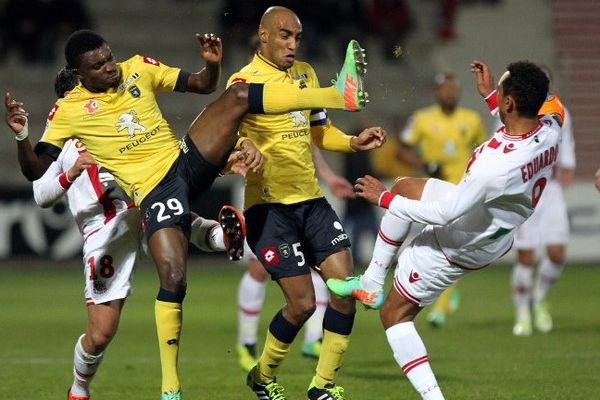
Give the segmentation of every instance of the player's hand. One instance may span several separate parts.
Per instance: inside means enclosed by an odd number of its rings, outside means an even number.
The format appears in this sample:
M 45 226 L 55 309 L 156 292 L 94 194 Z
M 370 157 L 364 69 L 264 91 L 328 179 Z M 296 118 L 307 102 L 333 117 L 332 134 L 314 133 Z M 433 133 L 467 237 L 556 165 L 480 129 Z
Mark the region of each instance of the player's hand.
M 356 151 L 365 151 L 381 147 L 385 142 L 387 133 L 383 128 L 379 127 L 372 127 L 366 129 L 361 132 L 358 136 L 352 137 L 350 144 L 351 148 Z
M 227 162 L 225 166 L 221 172 L 222 175 L 229 174 L 238 174 L 245 178 L 247 170 L 245 162 L 245 158 L 241 151 L 233 151 L 229 156 Z
M 346 199 L 352 199 L 356 198 L 352 184 L 346 179 L 336 174 L 333 174 L 327 178 L 326 182 L 333 195 L 339 198 Z
M 473 60 L 470 65 L 470 71 L 474 74 L 476 86 L 478 92 L 481 96 L 485 98 L 489 96 L 495 89 L 494 78 L 489 67 L 485 62 L 477 60 Z
M 384 184 L 377 179 L 369 175 L 365 175 L 365 176 L 356 180 L 356 184 L 354 186 L 354 190 L 357 196 L 373 204 L 378 205 L 382 193 L 387 190 Z
M 67 177 L 70 182 L 74 182 L 74 180 L 78 178 L 86 169 L 96 164 L 95 160 L 91 156 L 88 152 L 82 152 L 79 156 L 72 167 L 67 171 Z
M 5 97 L 5 119 L 6 123 L 11 129 L 15 134 L 19 134 L 23 129 L 27 121 L 28 114 L 23 108 L 23 103 L 18 101 L 14 100 L 9 92 L 6 92 Z
M 264 160 L 262 153 L 260 151 L 250 139 L 246 139 L 240 144 L 241 152 L 244 157 L 245 164 L 248 170 L 253 170 L 251 171 L 259 175 L 262 171 Z
M 214 34 L 210 33 L 201 34 L 196 32 L 196 39 L 200 42 L 201 46 L 200 54 L 203 60 L 208 64 L 214 64 L 221 63 L 223 54 L 222 43 L 220 38 Z

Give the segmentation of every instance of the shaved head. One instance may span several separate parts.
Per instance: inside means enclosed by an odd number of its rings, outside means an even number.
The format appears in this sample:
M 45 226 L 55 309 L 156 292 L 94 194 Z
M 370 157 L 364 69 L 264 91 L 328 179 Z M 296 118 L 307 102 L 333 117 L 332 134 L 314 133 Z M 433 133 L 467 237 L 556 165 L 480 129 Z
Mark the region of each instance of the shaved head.
M 302 34 L 302 25 L 297 15 L 291 10 L 285 7 L 279 6 L 268 7 L 261 19 L 258 31 L 258 35 L 260 42 L 260 53 L 270 62 L 274 64 L 278 68 L 284 70 L 289 68 L 293 65 L 300 42 Z

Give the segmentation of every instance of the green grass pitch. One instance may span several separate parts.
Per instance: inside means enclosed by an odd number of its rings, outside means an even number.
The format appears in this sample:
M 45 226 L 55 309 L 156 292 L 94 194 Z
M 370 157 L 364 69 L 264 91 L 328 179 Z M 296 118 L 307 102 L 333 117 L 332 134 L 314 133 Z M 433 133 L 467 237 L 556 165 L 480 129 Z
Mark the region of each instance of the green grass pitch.
M 555 331 L 548 335 L 536 334 L 528 338 L 515 338 L 511 333 L 513 319 L 509 283 L 510 270 L 505 266 L 493 266 L 465 277 L 460 281 L 461 307 L 441 330 L 430 328 L 424 320 L 424 312 L 417 320 L 417 326 L 427 347 L 431 363 L 447 399 L 600 399 L 600 316 L 597 305 L 600 282 L 600 269 L 587 267 L 569 267 L 549 297 L 555 321 Z M 0 399 L 63 399 L 71 380 L 73 342 L 84 330 L 86 318 L 80 268 L 77 262 L 47 265 L 41 261 L 13 262 L 0 263 Z M 185 399 L 251 399 L 256 397 L 244 386 L 245 375 L 237 366 L 235 350 L 236 330 L 236 290 L 244 266 L 210 258 L 194 258 L 190 263 L 180 359 L 180 369 Z M 145 265 L 137 271 L 134 293 L 125 306 L 119 330 L 93 383 L 93 400 L 136 399 L 159 399 L 160 371 L 153 312 L 157 281 L 153 266 Z M 350 346 L 337 382 L 345 388 L 349 399 L 419 399 L 393 359 L 376 312 L 361 309 L 358 312 Z M 279 376 L 290 399 L 304 399 L 306 389 L 314 370 L 315 363 L 300 356 L 301 332 Z M 277 285 L 270 283 L 260 330 L 261 339 L 272 316 L 283 303 Z

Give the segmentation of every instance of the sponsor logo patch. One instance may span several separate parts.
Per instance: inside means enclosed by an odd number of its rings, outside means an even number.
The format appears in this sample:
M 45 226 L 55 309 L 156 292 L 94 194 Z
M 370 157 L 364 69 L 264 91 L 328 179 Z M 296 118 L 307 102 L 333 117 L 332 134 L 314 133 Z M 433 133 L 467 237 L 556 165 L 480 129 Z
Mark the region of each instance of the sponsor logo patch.
M 262 256 L 265 261 L 266 265 L 277 265 L 279 262 L 279 257 L 276 250 L 275 246 L 269 246 L 264 248 L 260 251 L 260 252 Z

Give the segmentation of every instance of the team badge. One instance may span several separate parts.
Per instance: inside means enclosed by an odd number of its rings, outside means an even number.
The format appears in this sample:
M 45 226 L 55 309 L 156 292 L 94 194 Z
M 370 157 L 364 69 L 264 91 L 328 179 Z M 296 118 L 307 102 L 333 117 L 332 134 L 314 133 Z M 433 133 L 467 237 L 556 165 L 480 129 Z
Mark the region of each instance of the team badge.
M 289 258 L 290 254 L 291 254 L 289 246 L 287 243 L 282 243 L 284 244 L 280 244 L 278 248 L 280 254 L 285 258 Z
M 140 97 L 141 93 L 140 89 L 136 86 L 138 85 L 134 85 L 130 87 L 129 86 L 128 91 L 133 97 L 138 98 Z
M 294 129 L 307 126 L 308 122 L 308 120 L 302 111 L 294 111 L 289 113 L 288 112 L 288 117 L 293 121 L 294 125 Z

